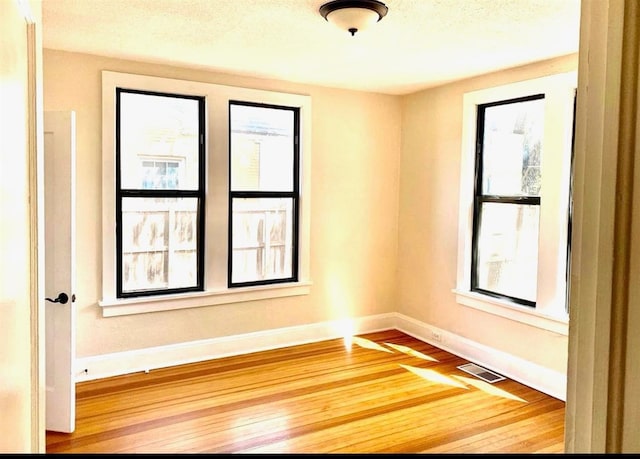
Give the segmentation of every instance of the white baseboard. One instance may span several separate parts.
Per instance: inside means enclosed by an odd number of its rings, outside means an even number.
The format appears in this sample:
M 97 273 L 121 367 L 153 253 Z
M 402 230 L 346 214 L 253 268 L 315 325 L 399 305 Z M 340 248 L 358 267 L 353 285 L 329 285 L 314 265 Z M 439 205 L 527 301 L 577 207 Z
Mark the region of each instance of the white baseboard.
M 333 339 L 354 334 L 361 334 L 394 328 L 395 313 L 391 313 L 355 319 L 351 319 L 275 329 L 257 332 L 156 347 L 113 353 L 75 359 L 75 376 L 77 382 L 127 374 L 178 365 L 243 354 Z
M 439 328 L 418 321 L 402 314 L 396 314 L 396 321 L 395 328 L 407 334 L 453 354 L 468 360 L 560 400 L 566 401 L 566 391 L 567 379 L 566 374 L 539 365 L 496 349 L 489 347 Z
M 449 332 L 397 313 L 390 313 L 356 319 L 319 323 L 177 344 L 75 359 L 76 382 L 91 380 L 225 357 L 338 338 L 355 334 L 361 334 L 390 329 L 397 329 L 409 335 L 473 362 L 556 398 L 566 401 L 566 375 L 492 348 L 480 344 Z

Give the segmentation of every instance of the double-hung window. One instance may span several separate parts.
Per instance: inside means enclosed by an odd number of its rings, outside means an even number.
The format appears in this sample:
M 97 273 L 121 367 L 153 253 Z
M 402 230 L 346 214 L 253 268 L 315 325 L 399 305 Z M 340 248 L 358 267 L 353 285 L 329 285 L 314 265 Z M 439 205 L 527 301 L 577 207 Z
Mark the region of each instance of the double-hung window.
M 202 290 L 203 282 L 205 179 L 204 132 L 204 98 L 138 91 L 117 88 L 116 94 L 116 223 L 117 295 L 122 298 L 145 295 L 173 293 Z
M 229 252 L 229 286 L 254 285 L 295 281 L 297 277 L 297 236 L 299 179 L 298 116 L 299 112 L 297 108 L 250 103 L 241 101 L 232 101 L 229 108 L 230 116 L 230 168 L 229 219 L 230 223 Z
M 476 177 L 474 211 L 471 277 L 471 290 L 529 306 L 535 306 L 536 302 L 540 208 L 541 162 L 544 122 L 544 94 L 522 98 L 478 105 L 475 173 Z
M 463 104 L 463 141 L 461 163 L 458 241 L 458 265 L 455 292 L 458 303 L 504 317 L 563 334 L 568 333 L 568 289 L 571 192 L 571 170 L 574 106 L 577 78 L 575 71 L 466 93 Z
M 102 71 L 103 167 L 103 270 L 101 307 L 104 316 L 122 315 L 233 303 L 307 294 L 310 289 L 310 162 L 311 102 L 309 96 L 107 71 Z

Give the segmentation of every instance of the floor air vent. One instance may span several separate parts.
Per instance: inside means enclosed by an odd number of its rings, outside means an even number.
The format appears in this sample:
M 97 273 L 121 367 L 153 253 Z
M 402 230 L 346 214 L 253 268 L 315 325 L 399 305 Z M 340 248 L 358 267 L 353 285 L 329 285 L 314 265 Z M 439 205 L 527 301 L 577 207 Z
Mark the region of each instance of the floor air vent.
M 475 376 L 489 383 L 493 383 L 499 381 L 507 379 L 500 375 L 478 365 L 473 363 L 463 365 L 456 367 L 465 372 Z

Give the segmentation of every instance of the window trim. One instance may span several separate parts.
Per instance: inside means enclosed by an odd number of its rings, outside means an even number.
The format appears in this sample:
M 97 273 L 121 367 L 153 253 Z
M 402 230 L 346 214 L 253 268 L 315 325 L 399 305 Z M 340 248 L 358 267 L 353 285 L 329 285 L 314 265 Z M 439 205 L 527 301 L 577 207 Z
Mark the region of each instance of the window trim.
M 109 71 L 103 70 L 102 76 L 102 295 L 98 303 L 104 317 L 226 304 L 265 299 L 309 294 L 312 283 L 310 273 L 311 133 L 311 96 L 221 85 L 209 83 Z M 115 99 L 115 87 L 137 90 L 205 97 L 206 180 L 205 227 L 205 267 L 203 291 L 128 298 L 116 298 L 115 195 L 115 133 Z M 227 284 L 228 196 L 228 104 L 231 99 L 299 108 L 300 121 L 299 143 L 300 147 L 299 180 L 300 187 L 299 202 L 298 281 L 238 288 L 229 288 Z M 212 269 L 212 263 L 225 267 L 222 271 Z
M 475 162 L 478 105 L 503 100 L 515 99 L 541 93 L 545 93 L 545 104 L 549 104 L 562 113 L 559 117 L 562 121 L 552 124 L 549 120 L 545 120 L 545 131 L 548 126 L 555 131 L 554 143 L 550 146 L 545 139 L 545 152 L 559 147 L 571 149 L 572 140 L 574 99 L 577 82 L 577 71 L 571 71 L 465 93 L 463 97 L 462 141 L 458 229 L 458 251 L 456 285 L 452 290 L 458 304 L 474 308 L 508 319 L 567 336 L 569 316 L 564 307 L 568 285 L 566 279 L 566 256 L 557 257 L 557 250 L 549 249 L 539 261 L 538 275 L 543 276 L 548 289 L 538 297 L 538 304 L 533 308 L 510 301 L 471 291 L 471 265 L 474 210 Z M 570 185 L 561 190 L 557 204 L 541 210 L 541 217 L 547 222 L 551 218 L 569 218 L 569 201 Z M 547 242 L 566 245 L 568 238 L 568 225 L 551 228 L 557 233 L 540 237 L 552 239 L 541 241 L 540 245 L 546 247 Z M 562 163 L 558 174 L 570 184 L 571 164 L 571 155 L 561 158 Z M 549 262 L 553 264 L 554 270 L 544 268 Z M 540 199 L 545 202 L 544 193 Z M 564 289 L 558 282 L 563 282 Z

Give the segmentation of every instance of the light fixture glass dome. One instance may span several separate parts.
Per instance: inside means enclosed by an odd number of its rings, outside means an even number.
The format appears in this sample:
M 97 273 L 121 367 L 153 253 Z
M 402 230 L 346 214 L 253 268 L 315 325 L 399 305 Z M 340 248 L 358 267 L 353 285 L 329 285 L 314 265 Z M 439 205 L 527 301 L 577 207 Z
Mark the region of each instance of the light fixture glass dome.
M 335 0 L 321 6 L 319 12 L 328 22 L 332 23 L 341 29 L 350 32 L 352 36 L 357 32 L 364 30 L 384 17 L 389 9 L 381 2 L 376 0 Z

